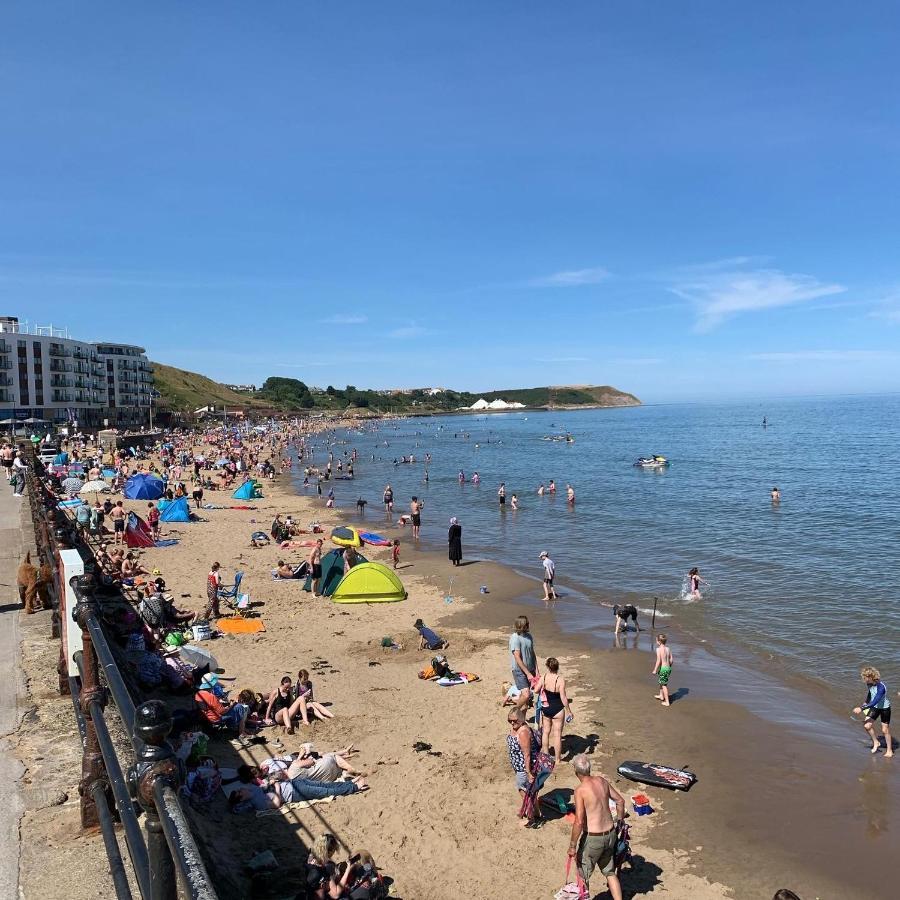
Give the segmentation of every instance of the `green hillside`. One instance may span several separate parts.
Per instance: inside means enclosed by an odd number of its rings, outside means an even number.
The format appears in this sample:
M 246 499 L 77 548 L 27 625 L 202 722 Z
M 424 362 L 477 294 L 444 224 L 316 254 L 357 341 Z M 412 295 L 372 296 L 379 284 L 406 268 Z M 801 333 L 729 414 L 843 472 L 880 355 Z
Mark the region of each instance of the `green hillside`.
M 640 400 L 632 394 L 626 393 L 610 386 L 599 386 L 579 385 L 577 386 L 552 386 L 494 391 L 481 395 L 489 402 L 496 399 L 502 399 L 508 402 L 520 402 L 530 407 L 599 405 L 604 406 L 625 406 L 640 405 Z
M 273 406 L 269 402 L 255 399 L 253 395 L 236 392 L 200 374 L 152 362 L 155 389 L 160 392 L 160 406 L 168 406 L 177 411 L 192 411 L 207 405 L 244 407 L 254 406 Z
M 373 414 L 388 412 L 398 414 L 452 412 L 471 405 L 481 397 L 489 402 L 496 399 L 521 403 L 531 408 L 572 406 L 628 406 L 641 404 L 637 397 L 608 386 L 551 386 L 473 393 L 446 389 L 432 396 L 426 389 L 390 392 L 375 391 L 348 385 L 342 388 L 330 386 L 325 390 L 311 388 L 298 379 L 271 376 L 256 393 L 238 393 L 202 375 L 157 363 L 152 363 L 156 389 L 160 394 L 159 406 L 181 412 L 191 412 L 204 406 L 227 407 L 245 409 L 270 409 L 298 413 L 320 411 L 342 412 L 348 409 Z

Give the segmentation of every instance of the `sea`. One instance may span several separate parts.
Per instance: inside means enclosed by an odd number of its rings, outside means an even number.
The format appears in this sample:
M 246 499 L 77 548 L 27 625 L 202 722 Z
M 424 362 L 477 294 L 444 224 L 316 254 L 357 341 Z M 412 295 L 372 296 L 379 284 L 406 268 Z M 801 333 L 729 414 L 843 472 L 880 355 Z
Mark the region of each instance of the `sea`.
M 609 639 L 613 624 L 612 603 L 636 604 L 646 626 L 656 609 L 656 628 L 669 628 L 722 660 L 736 659 L 768 678 L 813 689 L 837 717 L 865 696 L 858 669 L 865 663 L 878 667 L 891 688 L 900 688 L 897 640 L 900 630 L 900 507 L 900 396 L 854 396 L 717 403 L 679 403 L 608 409 L 528 411 L 387 420 L 330 435 L 335 460 L 357 449 L 354 481 L 332 481 L 338 505 L 354 525 L 356 498 L 367 499 L 366 525 L 374 531 L 384 519 L 381 500 L 385 484 L 393 485 L 397 513 L 406 511 L 413 494 L 424 500 L 422 538 L 428 545 L 445 546 L 450 516 L 461 520 L 465 556 L 498 560 L 535 579 L 535 597 L 540 597 L 541 550 L 547 550 L 555 562 L 561 597 L 556 607 L 566 629 Z M 699 600 L 687 595 L 684 577 L 695 565 L 706 582 Z M 633 466 L 639 456 L 664 455 L 670 465 L 654 471 Z M 327 450 L 320 440 L 313 460 L 324 468 Z M 496 493 L 505 481 L 508 503 L 501 509 Z M 565 501 L 568 483 L 577 492 L 574 507 Z M 536 493 L 553 479 L 556 495 Z M 774 504 L 769 493 L 777 486 L 782 500 Z M 510 508 L 515 493 L 520 507 Z

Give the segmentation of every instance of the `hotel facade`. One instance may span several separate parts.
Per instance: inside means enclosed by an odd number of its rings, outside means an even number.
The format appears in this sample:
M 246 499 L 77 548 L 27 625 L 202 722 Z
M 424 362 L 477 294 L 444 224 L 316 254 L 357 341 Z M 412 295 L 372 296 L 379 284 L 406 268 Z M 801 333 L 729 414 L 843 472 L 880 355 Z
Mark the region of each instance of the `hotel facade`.
M 149 425 L 153 393 L 153 380 L 151 366 L 143 347 L 109 342 L 86 342 L 71 338 L 65 329 L 21 324 L 16 317 L 0 317 L 0 420 L 18 420 L 38 419 L 60 424 L 77 424 L 78 428 L 135 427 Z

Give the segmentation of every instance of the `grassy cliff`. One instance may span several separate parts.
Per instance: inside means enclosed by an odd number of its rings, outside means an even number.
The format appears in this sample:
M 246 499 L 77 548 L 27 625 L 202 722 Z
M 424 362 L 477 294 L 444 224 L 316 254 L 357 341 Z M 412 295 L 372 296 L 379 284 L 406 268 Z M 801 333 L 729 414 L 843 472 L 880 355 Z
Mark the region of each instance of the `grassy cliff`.
M 461 407 L 470 406 L 482 396 L 487 400 L 502 399 L 508 402 L 519 402 L 530 408 L 596 406 L 625 406 L 640 405 L 640 401 L 634 396 L 609 386 L 551 386 L 493 391 L 484 394 L 450 390 L 431 396 L 424 390 L 386 394 L 349 385 L 341 389 L 330 387 L 324 392 L 311 389 L 300 380 L 285 378 L 270 378 L 255 394 L 235 392 L 203 375 L 152 362 L 156 390 L 160 392 L 159 406 L 182 412 L 190 412 L 205 406 L 276 410 L 285 412 L 304 413 L 326 411 L 367 410 L 374 414 L 389 412 L 401 414 L 457 411 Z

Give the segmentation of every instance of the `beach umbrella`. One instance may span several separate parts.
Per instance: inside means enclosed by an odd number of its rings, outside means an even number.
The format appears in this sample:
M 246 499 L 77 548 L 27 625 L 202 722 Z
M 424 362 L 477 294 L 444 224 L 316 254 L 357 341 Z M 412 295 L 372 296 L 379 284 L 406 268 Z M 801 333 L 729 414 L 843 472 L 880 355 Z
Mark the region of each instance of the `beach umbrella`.
M 109 486 L 104 480 L 95 480 L 84 483 L 79 492 L 83 494 L 92 492 L 96 493 L 101 492 L 107 492 L 111 490 Z
M 210 652 L 199 646 L 189 644 L 179 647 L 179 654 L 184 661 L 197 668 L 201 668 L 208 665 L 210 672 L 215 672 L 219 667 L 217 660 Z
M 64 479 L 61 484 L 63 491 L 71 495 L 79 493 L 84 485 L 84 480 L 71 476 Z

